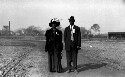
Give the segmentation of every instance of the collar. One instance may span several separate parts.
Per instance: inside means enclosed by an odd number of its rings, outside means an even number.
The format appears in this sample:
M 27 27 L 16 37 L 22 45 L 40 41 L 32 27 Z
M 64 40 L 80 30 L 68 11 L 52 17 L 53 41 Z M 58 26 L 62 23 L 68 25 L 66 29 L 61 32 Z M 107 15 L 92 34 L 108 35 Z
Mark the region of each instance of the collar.
M 54 29 L 52 28 L 51 28 L 52 32 Z M 57 29 L 58 28 L 55 29 L 56 31 Z
M 72 25 L 72 30 L 74 27 L 74 25 Z M 71 30 L 71 26 L 70 24 L 70 28 Z

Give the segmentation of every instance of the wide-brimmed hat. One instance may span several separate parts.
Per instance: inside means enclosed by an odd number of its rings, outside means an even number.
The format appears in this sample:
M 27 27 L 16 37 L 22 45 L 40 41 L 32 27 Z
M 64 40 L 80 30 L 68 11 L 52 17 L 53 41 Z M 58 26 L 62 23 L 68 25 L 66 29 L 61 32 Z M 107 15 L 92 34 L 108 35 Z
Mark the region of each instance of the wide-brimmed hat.
M 75 21 L 74 16 L 72 16 L 67 20 L 72 21 L 76 22 Z
M 60 25 L 60 23 L 59 19 L 55 18 L 51 20 L 49 24 L 50 27 L 52 27 L 52 24 L 56 24 L 56 27 Z

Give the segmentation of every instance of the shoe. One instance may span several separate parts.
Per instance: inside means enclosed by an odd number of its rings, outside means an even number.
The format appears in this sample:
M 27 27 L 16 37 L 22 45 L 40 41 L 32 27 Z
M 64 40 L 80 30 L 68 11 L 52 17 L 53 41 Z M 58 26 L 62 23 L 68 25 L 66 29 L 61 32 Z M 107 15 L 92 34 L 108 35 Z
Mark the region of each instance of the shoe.
M 51 70 L 50 72 L 57 72 L 55 70 Z
M 56 72 L 61 73 L 62 73 L 62 70 Z
M 66 73 L 70 73 L 71 71 L 72 70 L 67 70 Z
M 62 71 L 57 71 L 57 73 L 62 73 Z
M 75 72 L 73 73 L 78 74 L 78 71 L 76 70 L 73 71 Z

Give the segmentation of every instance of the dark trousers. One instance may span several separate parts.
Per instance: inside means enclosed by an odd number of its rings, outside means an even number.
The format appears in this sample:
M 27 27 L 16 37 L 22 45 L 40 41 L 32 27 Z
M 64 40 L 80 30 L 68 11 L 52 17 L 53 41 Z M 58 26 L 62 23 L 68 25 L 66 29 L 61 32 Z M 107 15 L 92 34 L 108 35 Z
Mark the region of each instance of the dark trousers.
M 57 61 L 57 72 L 62 72 L 62 66 L 61 62 L 62 56 L 60 51 L 57 55 L 58 60 Z
M 71 62 L 73 62 L 73 70 L 77 69 L 77 51 L 78 50 L 74 49 L 74 47 L 70 46 L 70 51 L 66 51 L 67 63 L 67 67 L 70 71 L 72 69 Z
M 49 70 L 50 72 L 55 71 L 55 65 L 54 58 L 54 54 L 52 53 L 48 52 L 48 62 Z
M 54 71 L 58 72 L 62 72 L 61 58 L 61 51 L 59 54 L 59 51 L 57 51 L 54 49 L 52 50 L 48 53 L 48 57 L 49 69 L 50 72 Z

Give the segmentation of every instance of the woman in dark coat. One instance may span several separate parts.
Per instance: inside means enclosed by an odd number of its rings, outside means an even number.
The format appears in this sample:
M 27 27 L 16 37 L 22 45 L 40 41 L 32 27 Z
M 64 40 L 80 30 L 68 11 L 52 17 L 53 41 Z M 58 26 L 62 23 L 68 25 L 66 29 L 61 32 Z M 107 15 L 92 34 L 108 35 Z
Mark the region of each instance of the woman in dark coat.
M 50 27 L 53 27 L 51 29 L 47 30 L 45 34 L 46 38 L 45 52 L 46 50 L 48 53 L 48 58 L 49 68 L 50 72 L 62 72 L 61 57 L 62 59 L 61 55 L 62 49 L 63 51 L 62 35 L 62 31 L 57 29 L 57 26 L 61 25 L 60 24 L 59 20 L 55 18 L 54 19 L 53 18 L 49 24 Z

